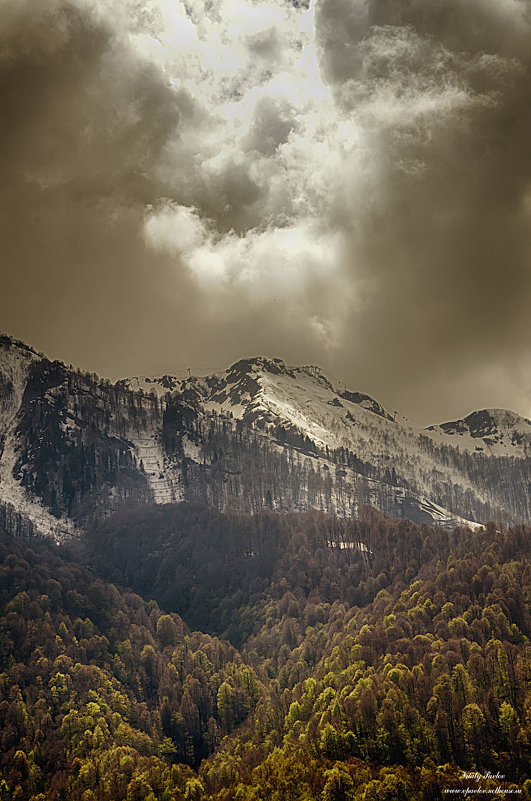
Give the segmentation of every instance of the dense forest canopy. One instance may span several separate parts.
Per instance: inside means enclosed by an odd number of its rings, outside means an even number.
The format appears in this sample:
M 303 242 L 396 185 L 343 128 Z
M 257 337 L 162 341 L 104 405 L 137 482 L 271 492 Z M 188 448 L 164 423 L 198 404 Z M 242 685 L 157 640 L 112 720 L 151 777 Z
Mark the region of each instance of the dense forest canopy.
M 480 773 L 482 790 L 517 790 L 531 798 L 528 768 L 531 723 L 528 528 L 444 531 L 389 518 L 365 508 L 359 519 L 344 521 L 315 512 L 302 515 L 225 515 L 198 505 L 141 508 L 115 515 L 91 534 L 82 552 L 62 552 L 43 542 L 1 538 L 0 623 L 0 799 L 162 801 L 168 799 L 308 801 L 443 798 L 445 789 L 467 789 L 463 771 Z

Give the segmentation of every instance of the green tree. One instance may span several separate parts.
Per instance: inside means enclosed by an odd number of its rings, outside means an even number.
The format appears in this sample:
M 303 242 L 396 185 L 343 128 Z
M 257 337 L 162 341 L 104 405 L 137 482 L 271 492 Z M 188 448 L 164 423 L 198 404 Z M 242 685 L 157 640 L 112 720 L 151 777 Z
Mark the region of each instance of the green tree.
M 337 764 L 330 770 L 326 771 L 324 775 L 326 779 L 322 794 L 323 801 L 351 801 L 354 796 L 354 786 L 352 778 L 342 766 Z
M 143 776 L 135 776 L 130 782 L 127 788 L 127 801 L 155 801 L 155 796 L 150 785 Z
M 161 616 L 157 621 L 156 630 L 156 634 L 163 647 L 175 645 L 178 639 L 178 630 L 176 625 L 171 616 L 166 614 Z
M 219 716 L 223 730 L 227 733 L 230 731 L 234 723 L 234 696 L 232 687 L 225 680 L 220 686 L 217 695 L 217 707 Z
M 201 781 L 195 777 L 187 780 L 184 795 L 186 801 L 201 801 L 204 797 L 204 787 Z

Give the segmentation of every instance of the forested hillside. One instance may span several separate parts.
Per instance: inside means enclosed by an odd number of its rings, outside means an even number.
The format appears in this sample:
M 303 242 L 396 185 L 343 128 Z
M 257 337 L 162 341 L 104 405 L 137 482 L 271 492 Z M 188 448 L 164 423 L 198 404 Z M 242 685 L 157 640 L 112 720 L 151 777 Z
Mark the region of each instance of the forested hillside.
M 139 597 L 105 583 L 77 564 L 65 562 L 44 547 L 26 548 L 3 534 L 1 544 L 1 656 L 0 749 L 4 781 L 0 785 L 0 798 L 93 798 L 84 791 L 93 788 L 98 798 L 145 798 L 140 789 L 149 782 L 160 793 L 166 787 L 185 789 L 193 772 L 183 765 L 198 766 L 200 760 L 212 752 L 222 737 L 244 720 L 255 706 L 263 690 L 255 674 L 231 645 L 199 633 L 190 633 L 178 615 L 163 614 L 154 601 L 148 604 Z
M 511 786 L 531 798 L 528 768 L 531 724 L 529 574 L 526 550 L 530 532 L 527 528 L 444 531 L 386 518 L 368 509 L 359 521 L 341 521 L 321 515 L 233 517 L 199 507 L 156 507 L 157 518 L 131 512 L 117 516 L 93 534 L 94 551 L 82 555 L 89 568 L 34 541 L 24 543 L 2 536 L 0 683 L 1 799 L 153 801 L 169 799 L 309 801 L 443 798 L 443 789 L 466 789 L 463 769 L 504 774 L 505 779 L 482 780 L 482 789 Z M 142 598 L 121 585 L 132 585 Z

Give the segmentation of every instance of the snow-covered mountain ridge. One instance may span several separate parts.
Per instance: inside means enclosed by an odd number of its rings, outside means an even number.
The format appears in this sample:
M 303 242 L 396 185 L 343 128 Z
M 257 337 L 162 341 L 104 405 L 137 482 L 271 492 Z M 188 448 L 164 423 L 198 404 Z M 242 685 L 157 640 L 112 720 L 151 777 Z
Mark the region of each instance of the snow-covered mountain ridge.
M 530 481 L 531 422 L 511 412 L 496 409 L 476 412 L 459 421 L 418 429 L 365 394 L 337 385 L 316 366 L 288 367 L 282 360 L 259 357 L 240 360 L 226 370 L 204 376 L 135 377 L 112 383 L 49 360 L 6 336 L 0 342 L 0 502 L 30 521 L 39 530 L 57 537 L 57 527 L 68 534 L 128 503 L 200 501 L 223 509 L 297 511 L 315 508 L 345 516 L 355 514 L 360 505 L 368 503 L 390 514 L 448 526 L 491 519 L 510 522 L 531 520 Z
M 196 397 L 207 409 L 230 413 L 242 419 L 261 409 L 265 421 L 271 412 L 274 419 L 281 416 L 285 422 L 295 423 L 314 440 L 335 447 L 346 444 L 363 445 L 351 431 L 357 421 L 350 419 L 354 411 L 363 416 L 365 410 L 392 424 L 389 431 L 401 426 L 421 436 L 428 436 L 437 444 L 446 444 L 469 451 L 482 452 L 489 455 L 525 458 L 531 454 L 531 421 L 509 410 L 489 409 L 474 412 L 463 419 L 422 428 L 411 426 L 406 419 L 396 413 L 392 414 L 368 395 L 335 386 L 326 374 L 315 367 L 287 367 L 282 360 L 259 357 L 240 361 L 226 371 L 203 378 L 193 376 L 182 379 L 169 375 L 158 378 L 140 377 L 125 379 L 121 383 L 131 389 L 155 392 L 161 398 L 169 391 L 177 391 L 189 397 Z

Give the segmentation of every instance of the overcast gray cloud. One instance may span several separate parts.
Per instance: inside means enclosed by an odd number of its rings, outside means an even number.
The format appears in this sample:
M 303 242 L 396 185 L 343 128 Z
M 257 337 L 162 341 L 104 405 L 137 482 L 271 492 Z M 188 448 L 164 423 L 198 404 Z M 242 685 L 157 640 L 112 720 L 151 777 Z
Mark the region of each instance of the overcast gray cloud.
M 417 419 L 431 422 L 484 406 L 506 406 L 531 415 L 531 325 L 531 108 L 530 7 L 524 0 L 435 0 L 321 0 L 309 4 L 251 0 L 119 2 L 115 0 L 6 0 L 0 22 L 0 92 L 5 110 L 0 131 L 0 241 L 4 290 L 0 297 L 1 327 L 60 358 L 112 376 L 163 371 L 197 365 L 220 366 L 250 353 L 277 354 L 292 362 L 320 363 L 346 382 Z

